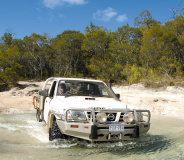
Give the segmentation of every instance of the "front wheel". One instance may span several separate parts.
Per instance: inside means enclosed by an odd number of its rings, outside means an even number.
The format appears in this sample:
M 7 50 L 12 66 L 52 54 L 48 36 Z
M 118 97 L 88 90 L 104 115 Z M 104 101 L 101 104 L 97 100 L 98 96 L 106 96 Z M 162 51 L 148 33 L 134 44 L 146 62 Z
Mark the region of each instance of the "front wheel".
M 56 121 L 55 119 L 53 122 L 52 128 L 49 128 L 49 140 L 52 141 L 55 139 L 58 139 L 63 137 L 63 135 L 60 131 Z

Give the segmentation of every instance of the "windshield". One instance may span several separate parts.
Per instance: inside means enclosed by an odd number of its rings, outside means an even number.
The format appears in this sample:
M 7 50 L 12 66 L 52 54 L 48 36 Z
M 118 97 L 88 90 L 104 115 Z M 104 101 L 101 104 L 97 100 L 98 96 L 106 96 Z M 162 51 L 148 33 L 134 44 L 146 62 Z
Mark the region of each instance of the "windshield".
M 65 80 L 67 81 L 61 80 L 60 80 L 58 84 L 58 88 L 57 93 L 58 96 L 87 96 L 98 97 L 102 97 L 113 98 L 108 89 L 104 83 L 98 82 L 93 82 L 79 81 Z

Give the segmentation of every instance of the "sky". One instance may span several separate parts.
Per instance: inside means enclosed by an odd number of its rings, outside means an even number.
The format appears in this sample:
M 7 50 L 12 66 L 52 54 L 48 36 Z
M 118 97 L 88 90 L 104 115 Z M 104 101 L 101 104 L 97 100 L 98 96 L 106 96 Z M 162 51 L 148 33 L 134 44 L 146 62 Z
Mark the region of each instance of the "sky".
M 135 17 L 139 16 L 140 12 L 144 10 L 149 10 L 153 18 L 160 22 L 164 24 L 166 21 L 171 20 L 172 14 L 171 10 L 175 8 L 179 8 L 184 7 L 184 0 L 0 0 L 0 37 L 2 37 L 5 32 L 9 32 L 13 34 L 13 38 L 22 39 L 26 36 L 31 36 L 31 33 L 35 33 L 37 34 L 44 35 L 44 33 L 48 33 L 51 38 L 56 36 L 67 30 L 72 30 L 79 31 L 82 33 L 84 33 L 86 27 L 89 26 L 90 22 L 97 26 L 102 26 L 112 31 L 116 31 L 121 26 L 128 24 L 134 28 L 134 21 Z

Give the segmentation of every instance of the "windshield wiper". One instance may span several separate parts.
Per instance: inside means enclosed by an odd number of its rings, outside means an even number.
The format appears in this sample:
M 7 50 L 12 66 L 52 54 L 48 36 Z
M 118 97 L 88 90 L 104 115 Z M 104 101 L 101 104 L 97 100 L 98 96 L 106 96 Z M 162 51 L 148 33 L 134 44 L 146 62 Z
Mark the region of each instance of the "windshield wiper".
M 104 97 L 101 95 L 97 95 L 89 94 L 90 97 Z

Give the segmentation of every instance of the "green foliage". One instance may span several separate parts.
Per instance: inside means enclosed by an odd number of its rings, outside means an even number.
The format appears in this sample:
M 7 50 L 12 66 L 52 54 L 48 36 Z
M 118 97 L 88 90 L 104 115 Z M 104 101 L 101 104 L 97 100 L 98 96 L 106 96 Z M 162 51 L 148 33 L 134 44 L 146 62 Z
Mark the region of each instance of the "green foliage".
M 5 33 L 3 37 L 2 38 L 2 42 L 0 45 L 0 83 L 6 85 L 7 87 L 16 84 L 19 78 L 19 74 L 21 70 L 22 66 L 19 62 L 20 57 L 19 52 L 20 51 L 18 45 L 15 43 L 18 41 L 14 40 L 13 41 L 12 35 L 9 33 Z
M 161 23 L 157 21 L 151 16 L 151 13 L 147 10 L 143 10 L 139 15 L 138 17 L 135 17 L 135 23 L 134 21 L 136 27 L 137 26 L 145 26 L 149 28 L 150 27 L 154 24 L 157 23 Z
M 125 70 L 124 75 L 126 72 L 127 80 L 129 83 L 130 84 L 136 83 L 140 82 L 141 78 L 143 78 L 145 74 L 146 71 L 145 68 L 141 67 L 138 67 L 138 66 L 134 64 L 133 66 L 129 65 L 127 65 L 125 66 Z
M 103 26 L 96 26 L 91 22 L 90 21 L 90 25 L 86 27 L 85 32 L 85 34 L 91 33 L 95 31 L 102 30 L 107 31 L 107 29 L 104 29 Z
M 7 78 L 7 80 L 9 83 L 10 84 L 15 85 L 17 83 L 18 79 L 17 73 L 11 68 L 6 68 L 5 70 L 5 74 Z
M 51 47 L 54 49 L 55 53 L 53 53 L 54 58 L 52 58 L 52 63 L 54 71 L 55 72 L 59 73 L 60 76 L 69 76 L 67 77 L 77 76 L 79 72 L 84 73 L 85 73 L 83 53 L 81 47 L 83 43 L 84 35 L 81 33 L 77 31 L 72 31 L 68 30 L 59 35 L 51 41 Z
M 45 68 L 48 56 L 49 46 L 49 42 L 45 34 L 44 36 L 33 33 L 32 32 L 31 36 L 27 37 L 29 36 L 24 37 L 23 42 L 24 47 L 24 51 L 25 57 L 24 57 L 29 65 L 30 66 L 25 66 L 27 67 L 26 70 L 28 70 L 30 75 L 28 76 L 39 77 L 40 77 L 41 80 L 43 77 L 43 69 Z
M 154 19 L 148 10 L 143 10 L 135 20 L 136 27 L 130 27 L 128 24 L 120 27 L 115 31 L 111 32 L 102 26 L 95 26 L 91 21 L 89 26 L 86 27 L 85 34 L 81 33 L 78 31 L 67 30 L 51 39 L 48 36 L 48 34 L 40 35 L 33 33 L 29 36 L 25 36 L 23 40 L 13 38 L 11 33 L 6 33 L 1 37 L 0 50 L 0 84 L 1 88 L 15 85 L 19 79 L 45 79 L 50 76 L 73 77 L 91 77 L 97 79 L 106 80 L 110 78 L 116 79 L 119 82 L 124 82 L 129 84 L 141 82 L 148 86 L 156 87 L 166 85 L 177 85 L 184 77 L 184 18 L 182 13 L 174 17 L 174 19 L 162 24 Z

